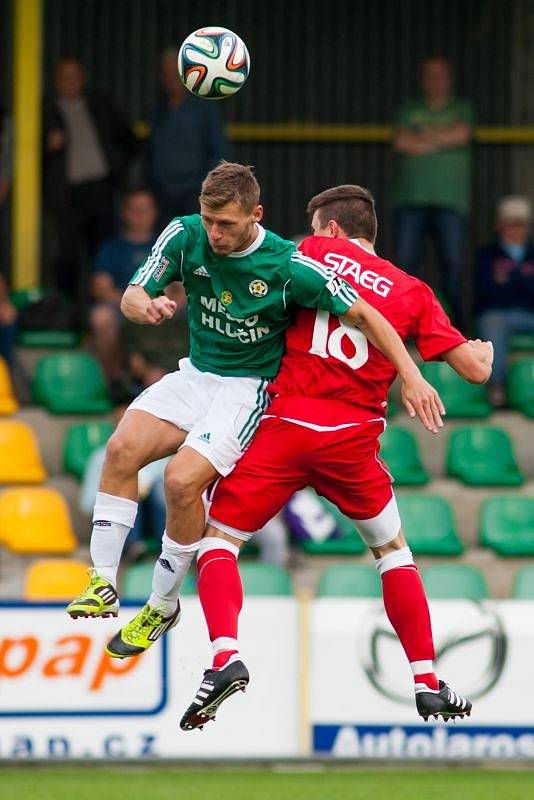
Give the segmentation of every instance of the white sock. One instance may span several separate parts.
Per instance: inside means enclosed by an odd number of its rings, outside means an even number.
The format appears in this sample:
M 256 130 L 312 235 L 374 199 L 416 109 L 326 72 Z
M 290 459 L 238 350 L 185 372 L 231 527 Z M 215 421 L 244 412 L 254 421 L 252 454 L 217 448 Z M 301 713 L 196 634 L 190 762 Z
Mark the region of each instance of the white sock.
M 125 541 L 130 530 L 134 525 L 137 513 L 137 502 L 107 494 L 102 492 L 97 492 L 93 515 L 93 526 L 90 544 L 90 552 L 93 564 L 97 574 L 111 583 L 115 589 L 117 585 L 117 572 Z
M 181 586 L 199 547 L 199 542 L 187 545 L 181 545 L 173 541 L 165 532 L 162 538 L 162 552 L 155 565 L 152 584 L 152 592 L 148 601 L 151 606 L 160 608 L 164 616 L 170 616 L 175 611 Z

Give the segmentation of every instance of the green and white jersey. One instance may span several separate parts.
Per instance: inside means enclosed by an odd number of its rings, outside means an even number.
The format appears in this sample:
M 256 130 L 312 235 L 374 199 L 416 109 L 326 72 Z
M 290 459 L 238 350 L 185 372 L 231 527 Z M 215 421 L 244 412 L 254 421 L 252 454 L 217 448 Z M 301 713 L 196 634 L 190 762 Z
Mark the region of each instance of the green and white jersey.
M 199 214 L 174 219 L 160 235 L 149 256 L 137 270 L 130 283 L 141 286 L 151 298 L 161 295 L 167 285 L 177 280 L 183 282 L 188 299 L 191 363 L 200 370 L 225 376 L 256 376 L 270 378 L 277 373 L 285 345 L 284 331 L 292 321 L 294 304 L 324 309 L 338 316 L 343 315 L 358 297 L 357 293 L 332 271 L 296 250 L 295 244 L 282 238 L 258 225 L 258 236 L 246 251 L 218 257 L 211 248 Z

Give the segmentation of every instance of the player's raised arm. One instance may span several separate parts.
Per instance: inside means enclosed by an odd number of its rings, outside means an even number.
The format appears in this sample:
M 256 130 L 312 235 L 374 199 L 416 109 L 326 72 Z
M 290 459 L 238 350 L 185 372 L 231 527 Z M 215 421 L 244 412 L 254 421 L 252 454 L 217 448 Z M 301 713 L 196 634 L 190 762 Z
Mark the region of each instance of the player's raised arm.
M 165 295 L 155 298 L 151 298 L 142 286 L 134 285 L 129 285 L 124 292 L 121 302 L 121 310 L 125 317 L 131 321 L 140 324 L 158 324 L 162 322 L 166 319 L 172 318 L 176 310 L 176 303 Z
M 343 321 L 359 328 L 377 349 L 394 364 L 402 383 L 401 395 L 403 403 L 411 417 L 418 416 L 426 429 L 436 434 L 443 425 L 442 416 L 445 412 L 443 404 L 437 392 L 422 376 L 417 366 L 406 349 L 399 335 L 387 320 L 375 309 L 360 297 L 343 317 Z

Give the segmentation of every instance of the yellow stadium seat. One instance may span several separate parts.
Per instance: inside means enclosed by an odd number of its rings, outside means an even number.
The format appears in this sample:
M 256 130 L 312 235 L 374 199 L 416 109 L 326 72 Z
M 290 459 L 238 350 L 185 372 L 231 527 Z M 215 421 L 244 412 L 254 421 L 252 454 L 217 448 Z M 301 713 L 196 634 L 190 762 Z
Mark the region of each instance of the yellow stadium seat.
M 33 431 L 26 423 L 16 420 L 0 420 L 0 484 L 30 484 L 41 483 L 47 478 L 47 474 L 42 464 L 38 444 Z
M 10 415 L 18 411 L 19 406 L 17 401 L 14 396 L 10 373 L 7 364 L 4 359 L 0 356 L 0 415 Z
M 38 553 L 70 553 L 76 548 L 77 544 L 72 527 L 68 507 L 62 495 L 56 490 L 38 487 L 7 489 L 0 494 L 0 542 L 15 553 L 27 554 Z
M 24 590 L 24 599 L 31 601 L 66 601 L 79 594 L 88 582 L 87 574 L 88 564 L 77 560 L 59 559 L 42 559 L 32 564 L 26 572 Z

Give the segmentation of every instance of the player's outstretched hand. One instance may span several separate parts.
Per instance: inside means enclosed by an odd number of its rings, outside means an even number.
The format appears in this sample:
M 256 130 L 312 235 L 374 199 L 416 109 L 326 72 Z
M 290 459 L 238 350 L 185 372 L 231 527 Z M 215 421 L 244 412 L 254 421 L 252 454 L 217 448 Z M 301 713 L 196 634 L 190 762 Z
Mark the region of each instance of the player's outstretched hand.
M 146 309 L 147 322 L 151 324 L 159 324 L 165 320 L 172 318 L 176 310 L 177 303 L 165 296 L 165 295 L 151 300 Z
M 410 417 L 418 416 L 425 428 L 436 435 L 443 424 L 442 416 L 446 413 L 444 406 L 436 390 L 418 372 L 403 381 L 401 391 L 401 399 Z

